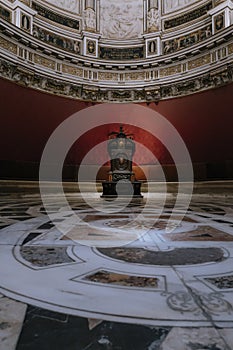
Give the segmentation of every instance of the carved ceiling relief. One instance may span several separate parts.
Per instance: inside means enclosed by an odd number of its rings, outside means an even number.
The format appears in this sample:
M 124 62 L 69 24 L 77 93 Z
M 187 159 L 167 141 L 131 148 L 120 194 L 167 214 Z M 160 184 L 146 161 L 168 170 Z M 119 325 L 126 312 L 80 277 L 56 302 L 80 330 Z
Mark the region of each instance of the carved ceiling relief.
M 225 1 L 226 0 L 214 0 L 214 6 L 217 6 Z
M 118 40 L 125 39 L 131 39 L 140 37 L 143 32 L 143 2 L 140 0 L 118 0 L 117 2 L 114 0 L 101 0 L 100 5 L 100 31 L 103 38 L 114 39 Z
M 181 8 L 194 3 L 200 0 L 163 0 L 163 12 L 166 13 L 170 13 L 168 12 L 174 11 Z
M 84 10 L 84 24 L 85 30 L 91 31 L 95 31 L 96 29 L 96 14 L 93 8 L 88 8 Z
M 159 30 L 160 28 L 160 19 L 159 12 L 157 8 L 152 8 L 148 11 L 147 16 L 147 24 L 148 32 L 154 32 Z
M 96 31 L 96 25 L 97 21 L 96 16 L 96 1 L 94 0 L 85 0 L 84 5 L 83 15 L 84 23 L 84 30 L 91 31 L 93 32 Z
M 159 8 L 159 4 L 158 0 L 148 0 L 147 3 L 147 19 L 146 17 L 147 32 L 155 32 L 159 30 L 160 30 L 161 17 L 160 15 Z
M 78 13 L 79 13 L 80 0 L 46 0 L 45 2 L 49 3 L 64 10 L 67 10 L 71 12 Z
M 190 94 L 229 83 L 233 80 L 233 69 L 230 65 L 233 58 L 229 56 L 233 53 L 232 34 L 232 21 L 233 7 L 232 2 L 224 0 L 196 0 L 200 5 L 175 14 L 170 9 L 164 17 L 164 7 L 177 9 L 194 4 L 194 0 L 117 0 L 44 0 L 45 4 L 51 3 L 56 6 L 63 6 L 64 11 L 76 11 L 77 16 L 65 14 L 30 0 L 30 6 L 17 9 L 17 13 L 4 3 L 0 8 L 0 16 L 5 27 L 15 25 L 18 35 L 20 27 L 22 37 L 32 35 L 30 39 L 32 43 L 40 41 L 40 46 L 51 47 L 40 55 L 32 46 L 26 45 L 16 36 L 8 40 L 9 34 L 6 30 L 0 40 L 3 53 L 7 50 L 7 59 L 21 61 L 11 68 L 5 61 L 0 68 L 0 75 L 23 85 L 50 92 L 55 91 L 62 95 L 85 100 L 118 102 L 133 101 L 153 101 Z M 193 54 L 193 45 L 198 45 L 196 52 L 191 56 L 179 53 L 181 61 L 175 64 L 175 53 L 181 50 Z M 104 60 L 112 60 L 109 65 L 96 65 Z M 188 24 L 195 19 L 195 27 L 190 31 Z M 84 57 L 76 59 L 75 54 L 89 57 L 86 65 Z M 135 65 L 128 64 L 129 60 L 133 60 Z M 26 68 L 25 62 L 33 63 Z M 216 41 L 215 33 L 221 40 Z M 54 79 L 54 71 L 59 73 Z M 222 2 L 227 3 L 214 8 Z M 62 50 L 64 55 L 57 55 Z M 155 58 L 147 61 L 146 58 Z M 66 33 L 70 30 L 70 36 Z M 36 72 L 37 78 L 33 77 Z

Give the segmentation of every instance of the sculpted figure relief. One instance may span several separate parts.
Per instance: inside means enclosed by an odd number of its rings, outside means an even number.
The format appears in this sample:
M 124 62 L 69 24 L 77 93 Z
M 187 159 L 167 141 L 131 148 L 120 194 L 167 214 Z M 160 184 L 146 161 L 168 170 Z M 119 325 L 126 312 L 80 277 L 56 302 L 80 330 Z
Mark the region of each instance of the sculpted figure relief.
M 79 0 L 45 0 L 48 2 L 52 4 L 65 10 L 71 11 L 74 12 L 78 12 L 79 4 Z
M 91 8 L 87 8 L 84 12 L 84 21 L 85 29 L 94 30 L 96 29 L 96 16 L 95 11 Z
M 147 18 L 147 27 L 150 32 L 159 30 L 159 26 L 160 20 L 158 10 L 156 8 L 152 8 L 148 11 Z
M 193 3 L 197 1 L 198 0 L 163 0 L 164 2 L 163 6 L 164 10 L 165 13 L 170 11 L 175 10 L 178 8 L 180 8 Z
M 101 31 L 103 37 L 115 39 L 121 39 L 136 38 L 142 33 L 143 29 L 143 6 L 142 8 L 143 2 L 140 0 L 118 0 L 118 3 L 114 0 L 102 0 L 101 5 L 101 19 L 100 17 Z

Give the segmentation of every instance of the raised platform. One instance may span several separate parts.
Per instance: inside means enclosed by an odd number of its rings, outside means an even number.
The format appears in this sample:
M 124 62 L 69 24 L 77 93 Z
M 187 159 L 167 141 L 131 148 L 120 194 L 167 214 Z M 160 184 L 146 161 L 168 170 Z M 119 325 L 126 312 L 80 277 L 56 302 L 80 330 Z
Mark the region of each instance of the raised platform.
M 131 182 L 127 181 L 120 181 L 116 182 L 110 181 L 104 181 L 106 182 L 102 182 L 103 189 L 103 193 L 100 198 L 109 198 L 126 197 L 139 198 L 143 198 L 142 194 L 141 193 L 141 185 L 142 183 L 138 181 Z

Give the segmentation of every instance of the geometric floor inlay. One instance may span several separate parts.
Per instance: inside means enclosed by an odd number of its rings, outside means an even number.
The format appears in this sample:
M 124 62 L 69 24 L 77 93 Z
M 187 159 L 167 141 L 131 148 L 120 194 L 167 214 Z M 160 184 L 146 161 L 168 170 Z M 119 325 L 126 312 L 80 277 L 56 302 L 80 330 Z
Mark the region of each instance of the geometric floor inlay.
M 59 264 L 69 263 L 74 262 L 67 254 L 66 252 L 67 248 L 63 247 L 44 247 L 26 246 L 22 246 L 20 249 L 21 256 L 27 261 L 31 263 L 33 265 L 40 267 Z
M 104 270 L 96 272 L 96 273 L 86 277 L 87 280 L 94 282 L 104 283 L 108 284 L 126 286 L 143 287 L 147 287 L 154 288 L 158 286 L 158 280 L 157 278 L 127 275 L 110 272 L 104 271 L 102 271 Z
M 205 280 L 211 283 L 220 289 L 229 289 L 233 288 L 233 275 L 230 275 L 226 276 L 211 278 L 205 278 Z
M 174 197 L 168 196 L 162 214 L 160 210 L 160 196 L 151 197 L 150 205 L 145 208 L 146 193 L 141 201 L 131 203 L 121 211 L 117 211 L 117 203 L 105 201 L 99 197 L 90 195 L 93 207 L 77 194 L 70 194 L 68 200 L 79 220 L 74 220 L 72 213 L 60 204 L 60 198 L 58 194 L 51 196 L 50 216 L 47 215 L 39 195 L 25 196 L 9 196 L 8 201 L 4 198 L 0 199 L 0 344 L 4 345 L 3 350 L 49 350 L 53 348 L 57 350 L 145 350 L 233 350 L 233 197 L 209 194 L 204 195 L 194 195 L 188 211 L 181 205 L 173 215 Z M 109 213 L 102 211 L 107 205 L 116 210 Z
M 201 227 L 200 227 L 195 230 L 189 232 L 172 234 L 167 233 L 163 235 L 164 238 L 168 240 L 175 241 L 233 241 L 233 235 L 227 233 L 212 227 L 207 226 L 203 226 Z
M 17 350 L 47 350 L 54 349 L 58 350 L 62 349 L 73 350 L 102 350 L 100 349 L 129 350 L 157 349 L 170 331 L 170 327 L 149 327 L 138 325 L 130 325 L 122 323 L 116 323 L 103 321 L 92 330 L 88 328 L 88 320 L 84 318 L 61 314 L 34 307 L 29 307 L 26 316 L 24 328 L 18 343 Z M 52 332 L 47 332 L 49 328 Z
M 222 249 L 216 248 L 211 247 L 209 248 L 175 248 L 171 250 L 167 251 L 151 251 L 141 248 L 97 248 L 101 253 L 112 258 L 122 260 L 126 262 L 144 264 L 158 265 L 162 266 L 173 265 L 185 265 L 200 264 L 208 262 L 218 261 L 222 261 L 224 258 L 224 253 Z

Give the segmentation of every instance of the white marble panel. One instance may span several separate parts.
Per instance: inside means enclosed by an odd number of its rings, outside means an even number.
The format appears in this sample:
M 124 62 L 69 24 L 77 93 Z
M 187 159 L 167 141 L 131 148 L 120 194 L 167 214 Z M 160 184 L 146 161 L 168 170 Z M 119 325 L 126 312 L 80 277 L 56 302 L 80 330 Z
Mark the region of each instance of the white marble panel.
M 79 1 L 81 0 L 47 0 L 43 2 L 45 2 L 49 3 L 64 10 L 70 11 L 71 12 L 78 13 L 79 11 Z
M 140 36 L 143 32 L 143 2 L 140 0 L 118 0 L 117 2 L 114 0 L 101 0 L 100 5 L 100 31 L 103 37 L 105 38 L 121 40 L 136 38 Z
M 175 11 L 191 4 L 192 4 L 199 1 L 197 0 L 163 0 L 163 9 L 164 13 L 168 13 L 174 11 Z
M 174 327 L 168 335 L 165 340 L 162 344 L 160 348 L 162 350 L 182 350 L 205 349 L 213 349 L 226 350 L 226 346 L 224 340 L 220 338 L 218 332 L 213 328 L 198 328 L 194 329 L 190 328 L 182 328 Z
M 233 329 L 231 328 L 226 328 L 228 329 L 224 328 L 226 329 L 221 329 L 220 328 L 219 333 L 225 341 L 226 343 L 229 347 L 230 348 L 232 348 L 233 344 Z

